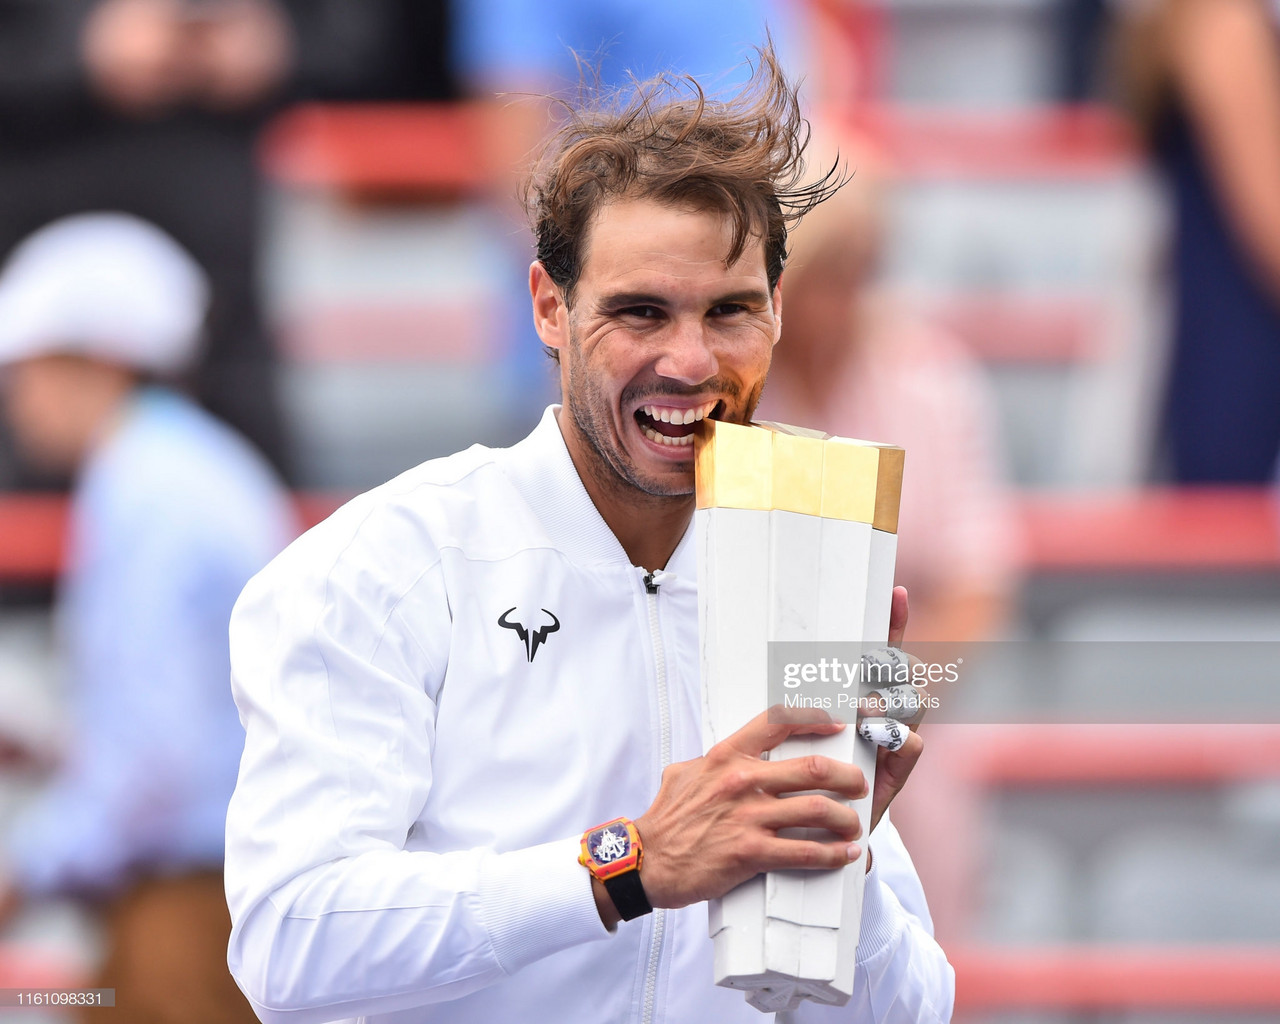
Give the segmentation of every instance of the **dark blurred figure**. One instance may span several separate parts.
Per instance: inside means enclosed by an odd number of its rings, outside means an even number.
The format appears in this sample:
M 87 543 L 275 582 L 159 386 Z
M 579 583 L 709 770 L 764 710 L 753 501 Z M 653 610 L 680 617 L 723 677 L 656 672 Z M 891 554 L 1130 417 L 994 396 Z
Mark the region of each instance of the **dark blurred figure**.
M 1160 0 L 1149 4 L 1125 4 L 1124 70 L 1132 99 L 1168 185 L 1174 218 L 1170 266 L 1175 318 L 1165 417 L 1165 440 L 1171 475 L 1183 483 L 1256 483 L 1271 480 L 1280 448 L 1280 21 L 1276 5 L 1260 0 Z
M 22 901 L 63 894 L 89 897 L 103 910 L 109 947 L 96 986 L 117 989 L 117 1009 L 88 1008 L 87 1020 L 122 1019 L 134 1024 L 249 1024 L 255 1017 L 229 977 L 224 957 L 231 926 L 222 890 L 223 829 L 244 738 L 230 693 L 227 630 L 232 606 L 243 584 L 290 540 L 295 531 L 289 500 L 265 461 L 244 439 L 162 382 L 180 375 L 194 360 L 209 293 L 207 279 L 192 258 L 156 227 L 126 215 L 97 213 L 70 217 L 48 226 L 20 245 L 0 276 L 0 406 L 24 456 L 36 465 L 68 474 L 76 480 L 57 620 L 68 685 L 71 744 L 44 791 L 16 818 L 0 859 L 0 920 Z
M 378 54 L 372 66 L 354 69 L 338 82 L 318 81 L 311 89 L 311 96 L 326 99 L 378 101 L 441 101 L 457 99 L 460 93 L 450 48 L 454 29 L 453 0 L 366 0 L 357 18 L 347 14 L 346 20 L 353 23 L 344 31 L 327 33 L 328 46 L 350 46 L 349 33 L 355 31 L 375 36 L 376 42 L 369 47 Z
M 287 464 L 287 445 L 276 388 L 275 359 L 265 331 L 257 292 L 260 197 L 253 150 L 258 128 L 282 100 L 303 95 L 327 98 L 436 98 L 451 91 L 446 49 L 447 9 L 444 0 L 46 0 L 0 0 L 0 257 L 40 224 L 77 211 L 105 208 L 125 210 L 158 224 L 175 237 L 208 270 L 213 289 L 207 350 L 193 377 L 194 390 L 207 407 L 240 429 L 279 465 Z M 15 479 L 10 446 L 0 437 L 0 488 Z

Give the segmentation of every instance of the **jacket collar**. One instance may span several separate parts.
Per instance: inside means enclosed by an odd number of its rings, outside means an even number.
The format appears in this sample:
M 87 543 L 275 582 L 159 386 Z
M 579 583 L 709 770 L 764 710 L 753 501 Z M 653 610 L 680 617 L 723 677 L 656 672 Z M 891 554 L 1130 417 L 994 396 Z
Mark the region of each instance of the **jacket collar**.
M 548 406 L 534 432 L 506 451 L 503 470 L 538 518 L 554 546 L 578 564 L 631 564 L 629 557 L 594 505 L 579 476 L 564 442 L 556 416 L 562 406 Z M 693 530 L 687 529 L 668 565 L 669 571 L 693 574 Z

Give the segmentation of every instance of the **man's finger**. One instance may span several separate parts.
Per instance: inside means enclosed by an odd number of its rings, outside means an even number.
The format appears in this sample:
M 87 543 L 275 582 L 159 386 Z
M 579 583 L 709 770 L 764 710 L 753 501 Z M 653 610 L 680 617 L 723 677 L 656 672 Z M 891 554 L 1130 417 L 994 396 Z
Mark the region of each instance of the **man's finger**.
M 827 870 L 845 867 L 860 855 L 860 844 L 841 841 L 832 842 L 779 838 L 765 840 L 761 846 L 759 857 L 754 859 L 762 871 L 793 869 Z
M 877 752 L 877 764 L 875 776 L 872 812 L 869 828 L 873 830 L 896 795 L 903 787 L 922 753 L 924 744 L 920 735 L 912 730 L 903 745 L 895 752 L 882 747 Z
M 837 793 L 850 799 L 855 799 L 866 794 L 867 783 L 861 770 L 855 765 L 818 755 L 809 755 L 760 763 L 761 767 L 753 781 L 761 791 L 775 795 L 813 790 L 822 790 Z
M 908 730 L 903 744 L 896 750 L 892 751 L 885 747 L 877 752 L 876 791 L 880 790 L 882 784 L 895 792 L 903 786 L 923 750 L 924 742 L 918 732 Z
M 787 708 L 781 705 L 776 705 L 757 716 L 736 732 L 721 742 L 738 753 L 757 758 L 766 751 L 774 748 L 790 736 L 807 734 L 828 735 L 838 732 L 844 728 L 844 723 L 833 720 L 825 710 L 810 708 Z
M 898 586 L 892 592 L 890 622 L 888 641 L 891 645 L 899 645 L 904 638 L 909 614 L 909 602 L 906 587 Z
M 910 729 L 902 723 L 890 717 L 862 718 L 858 725 L 858 734 L 868 741 L 891 752 L 901 749 L 907 742 L 911 734 Z
M 860 819 L 856 811 L 844 803 L 821 794 L 804 794 L 777 800 L 769 801 L 759 821 L 762 826 L 775 830 L 791 828 L 805 828 L 824 829 L 848 841 L 860 838 L 862 831 Z

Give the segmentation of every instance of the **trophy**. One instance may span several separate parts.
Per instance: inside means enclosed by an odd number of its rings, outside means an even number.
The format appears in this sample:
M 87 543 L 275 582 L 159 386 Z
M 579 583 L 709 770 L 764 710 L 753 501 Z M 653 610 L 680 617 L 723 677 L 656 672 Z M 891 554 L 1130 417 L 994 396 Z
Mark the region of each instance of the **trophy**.
M 898 508 L 904 456 L 902 448 L 834 437 L 815 431 L 767 422 L 745 426 L 705 419 L 695 437 L 696 499 L 704 750 L 727 737 L 770 706 L 767 667 L 769 641 L 887 642 L 895 561 Z M 852 995 L 866 866 L 866 839 L 860 859 L 834 871 L 773 871 L 751 879 L 708 905 L 717 984 L 743 990 L 749 1002 L 764 1012 L 794 1009 L 802 999 L 842 1006 Z M 767 755 L 772 760 L 815 754 L 858 764 L 873 789 L 877 747 L 851 727 L 833 735 L 790 737 Z M 831 839 L 822 829 L 788 829 L 781 835 Z M 870 820 L 871 795 L 851 803 L 865 823 Z

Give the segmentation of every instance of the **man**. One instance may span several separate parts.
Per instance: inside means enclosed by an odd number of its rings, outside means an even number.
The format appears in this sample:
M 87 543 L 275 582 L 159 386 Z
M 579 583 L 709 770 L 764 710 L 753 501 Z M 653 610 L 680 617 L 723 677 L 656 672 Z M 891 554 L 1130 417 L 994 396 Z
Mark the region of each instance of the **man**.
M 770 725 L 765 714 L 700 758 L 696 557 L 692 530 L 692 429 L 705 416 L 745 423 L 758 400 L 779 331 L 786 222 L 830 192 L 830 180 L 798 187 L 804 127 L 793 91 L 767 50 L 747 88 L 722 104 L 652 86 L 619 112 L 581 111 L 557 134 L 528 190 L 539 251 L 529 275 L 535 328 L 559 361 L 564 407 L 551 407 L 531 436 L 508 450 L 473 449 L 417 468 L 354 501 L 287 551 L 245 590 L 232 621 L 233 685 L 248 734 L 239 783 L 228 816 L 227 888 L 234 923 L 230 967 L 264 1021 L 758 1021 L 739 993 L 714 987 L 705 902 L 764 870 L 840 868 L 854 858 L 922 749 L 918 736 L 880 762 L 872 822 L 861 822 L 842 800 L 779 795 L 818 788 L 852 798 L 866 791 L 857 769 L 821 758 L 769 762 L 760 756 L 793 733 L 837 730 L 840 725 Z M 872 838 L 855 996 L 846 1008 L 802 1006 L 795 1020 L 940 1021 L 950 1018 L 953 973 L 930 934 L 927 910 L 909 859 L 886 818 Z M 613 834 L 644 846 L 639 868 L 608 879 L 578 862 L 584 834 L 622 817 Z M 828 829 L 830 842 L 779 838 L 781 828 Z M 905 591 L 895 595 L 895 633 L 905 624 Z
M 238 590 L 293 536 L 290 505 L 265 462 L 244 440 L 159 381 L 179 375 L 193 366 L 210 293 L 203 271 L 172 239 L 151 225 L 123 214 L 89 214 L 57 221 L 18 246 L 0 278 L 0 375 L 6 415 L 25 456 L 40 467 L 75 477 L 66 568 L 58 606 L 73 727 L 68 757 L 43 793 L 16 821 L 0 859 L 0 917 L 22 899 L 72 894 L 104 904 L 109 954 L 96 981 L 117 991 L 117 1011 L 89 1009 L 92 1020 L 104 1015 L 150 1024 L 253 1020 L 252 1013 L 226 975 L 222 952 L 230 927 L 220 886 L 225 808 L 234 784 L 242 736 L 227 689 L 226 625 Z

